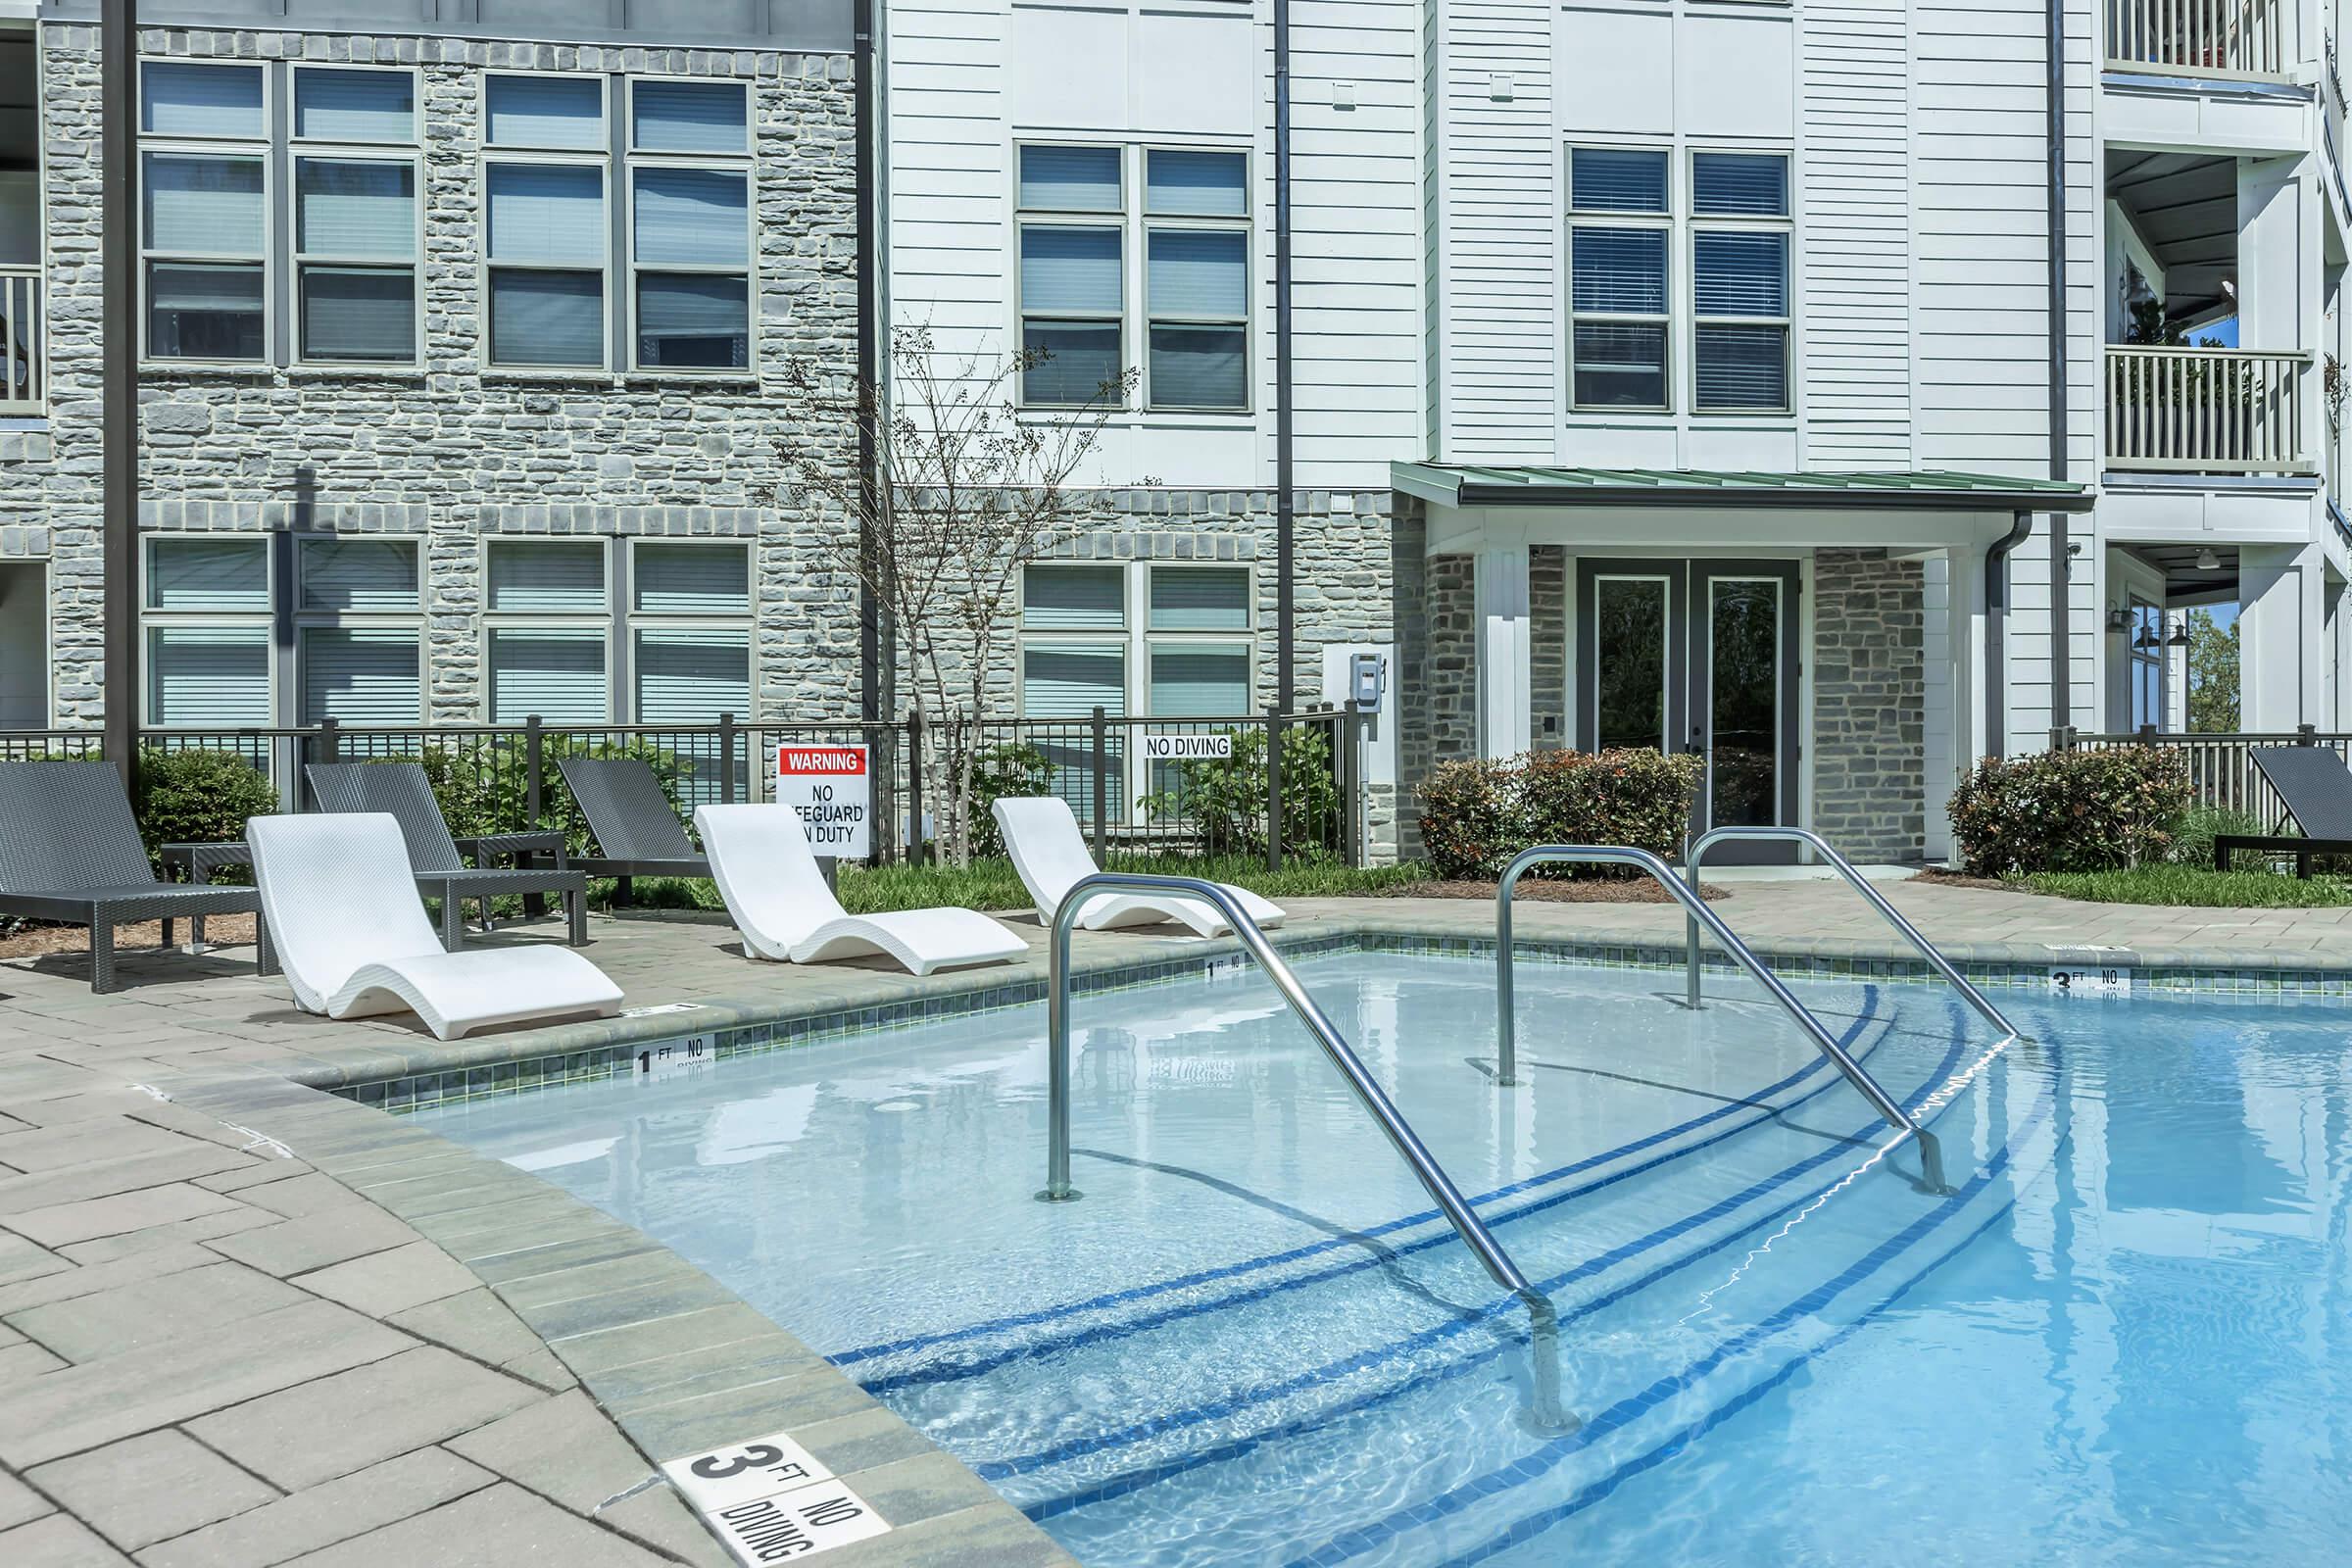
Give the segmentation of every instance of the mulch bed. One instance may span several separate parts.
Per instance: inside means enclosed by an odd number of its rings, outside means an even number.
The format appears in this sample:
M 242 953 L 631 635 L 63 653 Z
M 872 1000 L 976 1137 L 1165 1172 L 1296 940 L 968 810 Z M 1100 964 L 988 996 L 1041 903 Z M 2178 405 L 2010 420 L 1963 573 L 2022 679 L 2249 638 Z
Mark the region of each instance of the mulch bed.
M 1514 898 L 1521 901 L 1570 903 L 1628 903 L 1660 904 L 1671 902 L 1669 895 L 1650 878 L 1541 878 L 1530 875 L 1516 883 Z M 1382 890 L 1370 896 L 1494 901 L 1499 884 L 1490 881 L 1434 879 Z M 1711 902 L 1730 896 L 1722 886 L 1701 883 L 1702 897 Z
M 89 932 L 82 926 L 31 925 L 11 934 L 0 934 L 0 959 L 87 953 Z M 215 945 L 250 945 L 255 940 L 255 916 L 248 913 L 212 914 L 206 918 L 206 941 Z M 117 926 L 115 937 L 118 953 L 157 948 L 163 939 L 159 920 Z M 183 945 L 192 935 L 186 919 L 175 922 L 174 939 Z
M 2006 891 L 2032 891 L 2016 883 L 1930 866 L 1920 870 L 1912 877 L 1914 881 L 1947 886 L 1979 888 Z

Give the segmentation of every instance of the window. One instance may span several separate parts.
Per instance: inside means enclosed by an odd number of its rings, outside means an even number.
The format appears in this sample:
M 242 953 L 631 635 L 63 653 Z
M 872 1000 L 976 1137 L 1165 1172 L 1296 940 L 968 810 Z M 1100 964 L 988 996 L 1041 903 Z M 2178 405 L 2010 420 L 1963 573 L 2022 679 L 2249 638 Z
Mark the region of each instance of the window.
M 630 244 L 635 366 L 646 369 L 744 369 L 751 365 L 750 298 L 751 188 L 747 89 L 741 82 L 639 79 L 630 91 Z
M 605 92 L 601 77 L 491 75 L 485 83 L 487 143 L 482 184 L 487 227 L 485 291 L 488 311 L 488 364 L 497 367 L 602 368 L 606 364 L 606 279 L 608 249 Z
M 368 151 L 372 146 L 416 141 L 416 77 L 407 71 L 303 68 L 294 70 L 294 260 L 297 270 L 298 357 L 308 363 L 414 363 L 417 357 L 416 278 L 419 164 L 416 155 Z M 321 143 L 343 143 L 330 153 Z
M 754 716 L 751 649 L 750 547 L 744 543 L 639 541 L 633 549 L 630 607 L 635 721 L 642 723 L 710 724 L 726 713 L 746 721 Z
M 1691 159 L 1691 237 L 1693 378 L 1692 406 L 1696 412 L 1785 412 L 1789 408 L 1790 243 L 1788 159 L 1780 155 L 1698 152 Z
M 2134 730 L 2151 725 L 2162 728 L 2166 721 L 2166 662 L 2168 658 L 2166 617 L 2162 607 L 2135 595 L 2130 601 L 2131 635 L 2129 645 L 2132 711 L 2131 722 Z
M 155 359 L 263 363 L 268 358 L 267 263 L 270 247 L 268 140 L 265 74 L 262 66 L 147 62 L 141 64 L 141 241 L 146 355 Z
M 145 541 L 143 592 L 146 724 L 163 727 L 266 726 L 272 722 L 270 669 L 272 603 L 269 541 L 262 537 L 152 536 Z
M 552 723 L 594 724 L 611 721 L 612 712 L 607 648 L 611 632 L 605 543 L 600 540 L 496 540 L 486 545 L 488 717 L 493 724 L 516 724 L 535 714 Z
M 1245 413 L 1251 404 L 1249 368 L 1250 230 L 1246 155 L 1238 151 L 1141 148 L 1141 195 L 1131 222 L 1125 148 L 1026 143 L 1018 148 L 1017 291 L 1022 349 L 1032 358 L 1023 374 L 1022 401 L 1036 407 L 1086 407 L 1115 392 L 1126 366 L 1129 233 L 1140 232 L 1144 402 L 1149 409 Z
M 1570 259 L 1572 403 L 1577 408 L 1662 411 L 1670 407 L 1668 381 L 1670 213 L 1666 152 L 1578 148 L 1570 154 Z
M 1671 277 L 1676 207 L 1665 149 L 1570 148 L 1569 211 L 1571 406 L 1578 409 L 1666 412 L 1675 407 L 1670 352 L 1679 309 Z M 1690 408 L 1699 414 L 1785 413 L 1791 407 L 1789 386 L 1791 205 L 1788 158 L 1782 154 L 1695 151 L 1690 157 L 1688 189 Z
M 308 726 L 328 718 L 348 725 L 413 725 L 422 720 L 424 691 L 417 541 L 368 537 L 319 537 L 298 540 L 296 547 L 296 660 L 297 722 Z

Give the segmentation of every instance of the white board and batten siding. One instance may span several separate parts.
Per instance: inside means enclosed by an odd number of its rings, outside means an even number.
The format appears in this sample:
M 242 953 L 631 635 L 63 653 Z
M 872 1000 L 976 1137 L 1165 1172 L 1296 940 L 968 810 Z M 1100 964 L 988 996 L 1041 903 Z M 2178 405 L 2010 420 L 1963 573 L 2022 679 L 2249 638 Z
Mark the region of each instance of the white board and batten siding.
M 1017 347 L 1014 237 L 1017 141 L 1031 139 L 1231 146 L 1251 156 L 1251 410 L 1231 415 L 1125 413 L 1107 426 L 1082 482 L 1124 484 L 1149 475 L 1180 487 L 1260 487 L 1272 481 L 1273 377 L 1271 22 L 1266 0 L 1062 0 L 1050 4 L 894 0 L 886 8 L 888 313 L 894 324 L 929 326 L 943 362 L 989 364 Z M 1389 461 L 1421 448 L 1420 0 L 1299 0 L 1292 7 L 1293 101 L 1294 373 L 1298 484 L 1317 488 L 1386 488 Z M 1128 361 L 1142 354 L 1144 267 L 1135 242 L 1128 244 Z

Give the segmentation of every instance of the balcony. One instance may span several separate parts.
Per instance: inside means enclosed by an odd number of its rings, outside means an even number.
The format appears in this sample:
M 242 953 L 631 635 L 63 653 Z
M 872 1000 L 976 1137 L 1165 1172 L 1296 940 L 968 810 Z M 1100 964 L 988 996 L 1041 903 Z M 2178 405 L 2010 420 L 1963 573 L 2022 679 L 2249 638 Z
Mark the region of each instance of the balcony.
M 43 296 L 40 270 L 35 267 L 0 267 L 0 416 L 38 415 L 45 411 L 46 368 L 42 314 Z
M 2106 466 L 2114 469 L 2230 474 L 2300 474 L 2314 471 L 2317 463 L 2302 432 L 2312 358 L 2308 353 L 2111 345 L 2105 348 Z
M 2109 71 L 2162 75 L 2286 80 L 2291 54 L 2292 17 L 2284 0 L 2107 0 L 2105 68 Z

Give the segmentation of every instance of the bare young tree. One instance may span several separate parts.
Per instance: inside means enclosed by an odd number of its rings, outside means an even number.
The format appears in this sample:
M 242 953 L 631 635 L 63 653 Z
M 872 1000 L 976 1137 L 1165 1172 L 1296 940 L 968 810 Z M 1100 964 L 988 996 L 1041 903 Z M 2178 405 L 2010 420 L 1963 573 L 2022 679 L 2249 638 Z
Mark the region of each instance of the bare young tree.
M 925 718 L 925 774 L 949 782 L 936 835 L 943 855 L 968 865 L 972 842 L 971 806 L 996 660 L 1016 618 L 1022 569 L 1073 530 L 1073 508 L 1065 487 L 1093 449 L 1110 413 L 1123 405 L 1135 372 L 1102 383 L 1090 404 L 1042 416 L 1018 409 L 1022 378 L 1047 358 L 1041 353 L 942 358 L 927 328 L 904 326 L 892 334 L 887 381 L 878 388 L 796 363 L 787 372 L 817 417 L 850 418 L 871 431 L 879 473 L 871 488 L 798 444 L 780 443 L 775 452 L 784 474 L 850 524 L 827 535 L 838 568 L 866 587 L 881 617 L 885 649 L 895 648 Z

